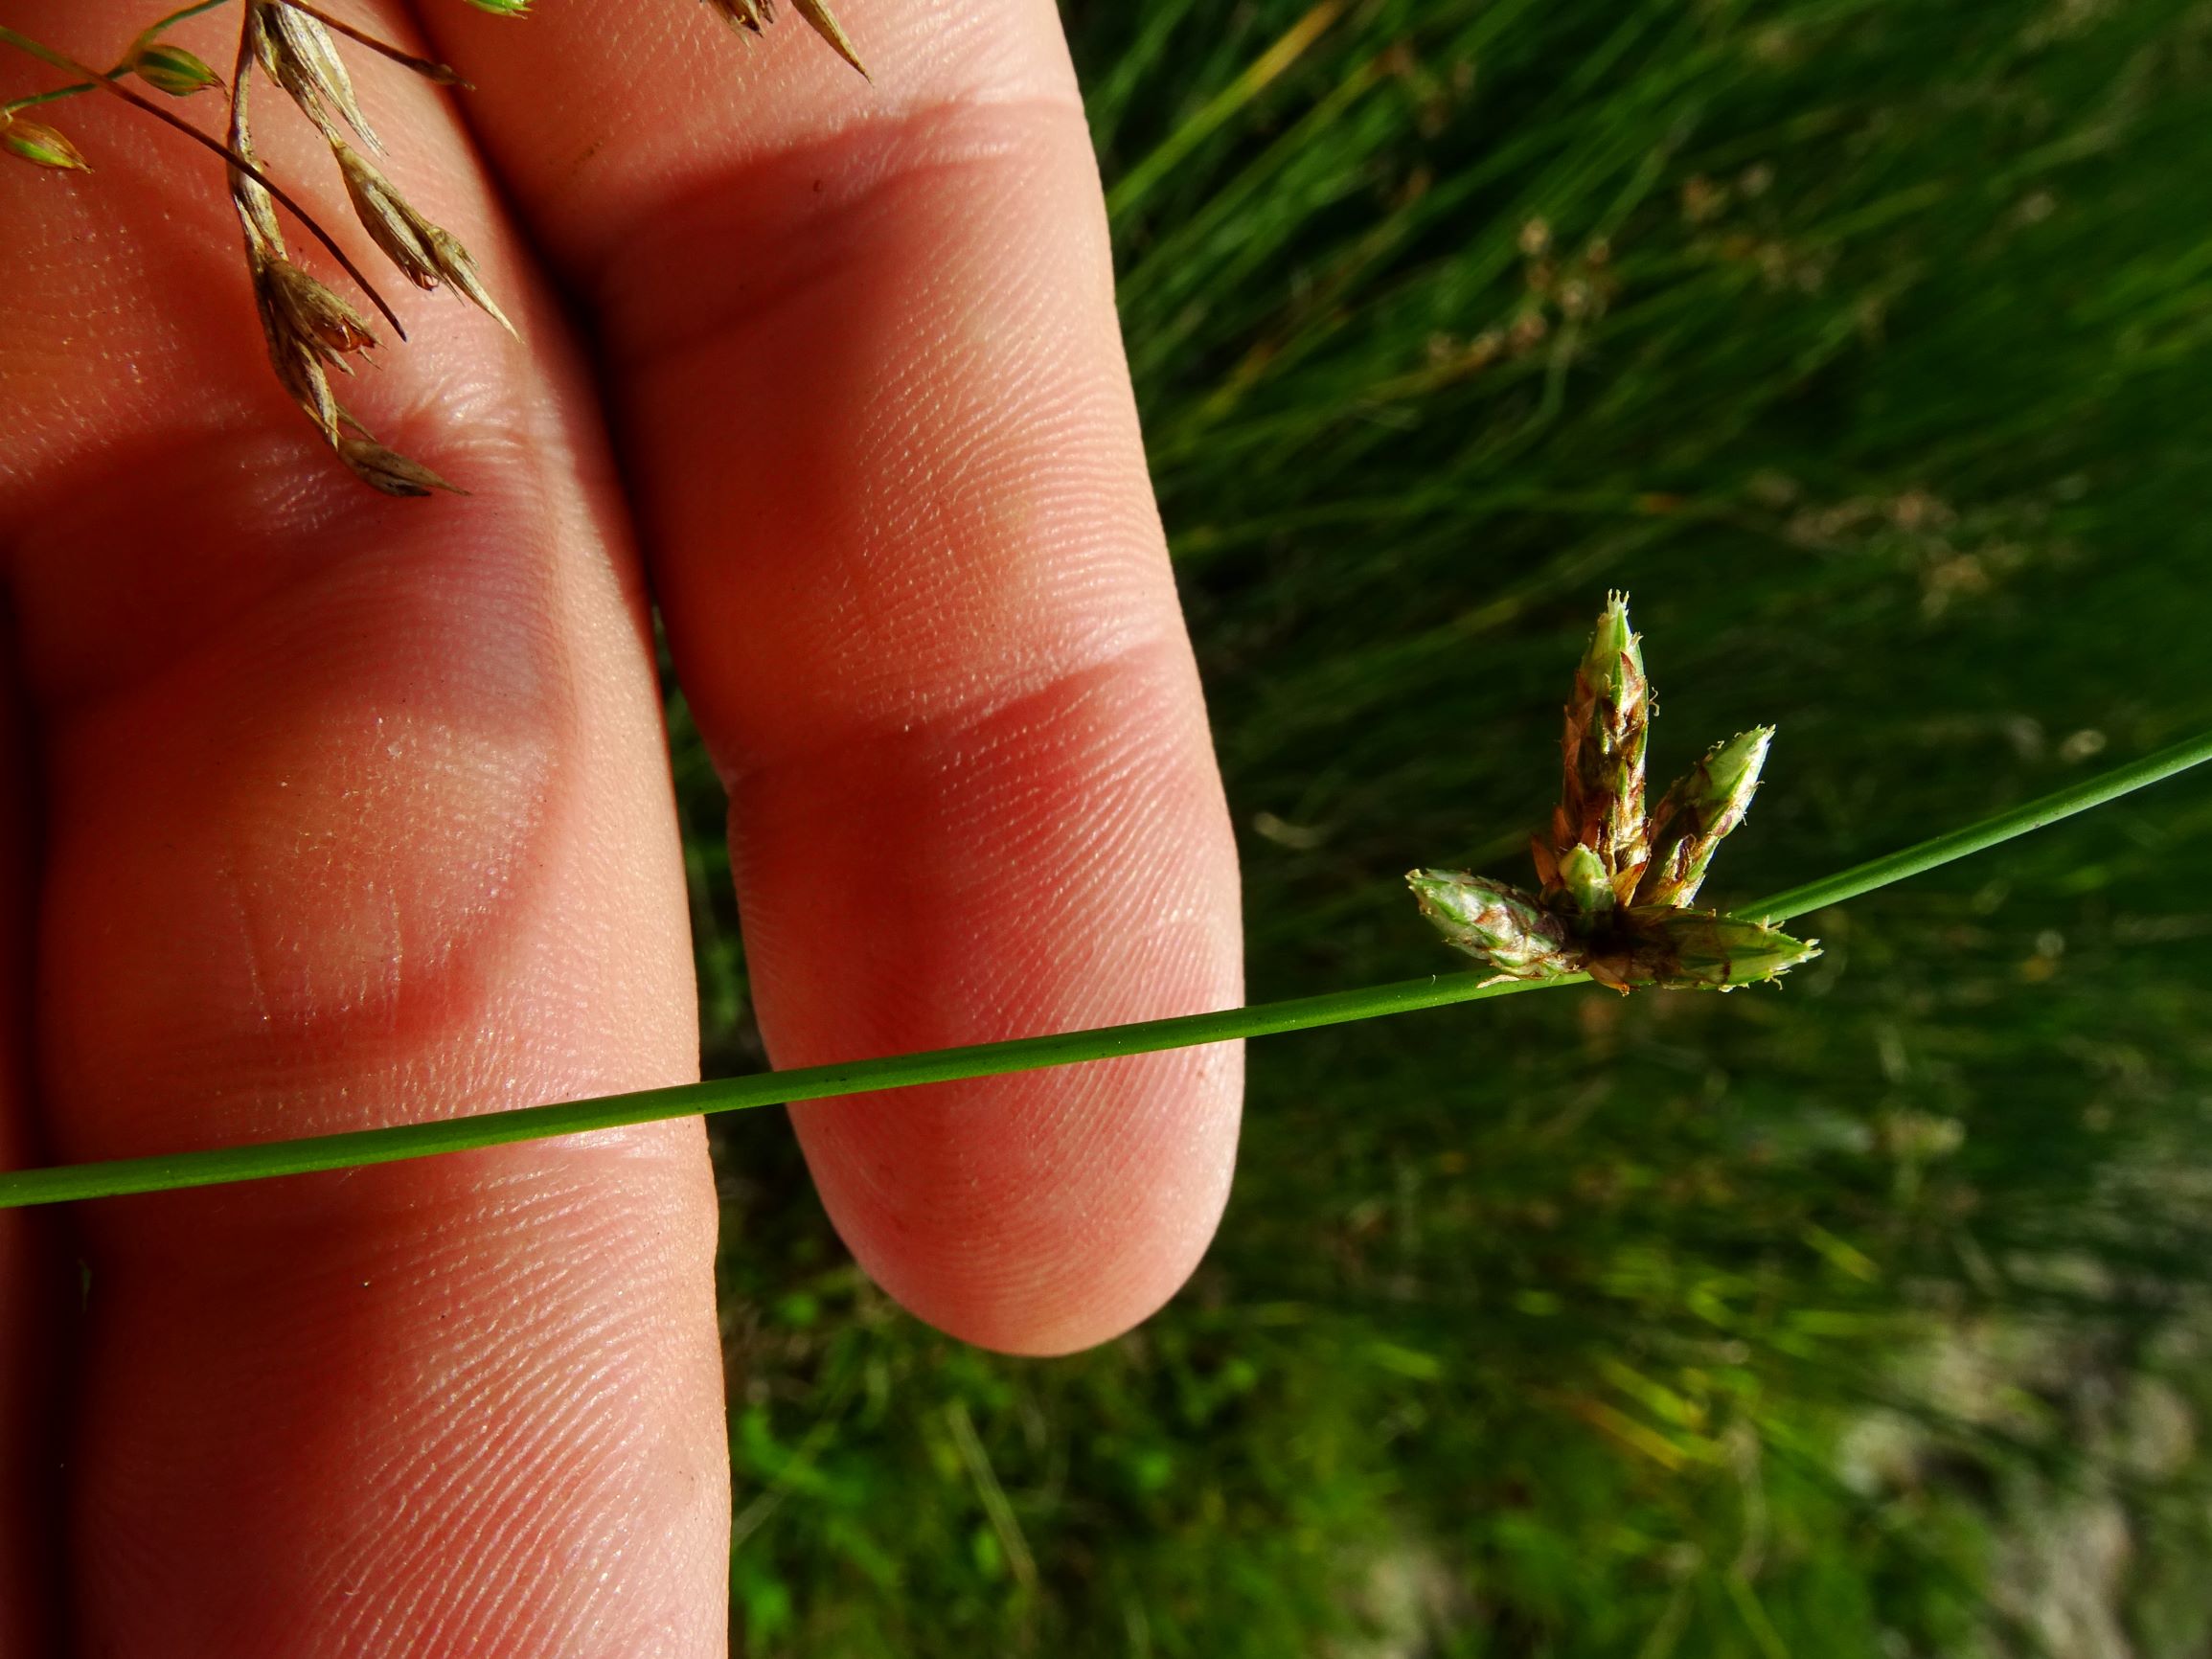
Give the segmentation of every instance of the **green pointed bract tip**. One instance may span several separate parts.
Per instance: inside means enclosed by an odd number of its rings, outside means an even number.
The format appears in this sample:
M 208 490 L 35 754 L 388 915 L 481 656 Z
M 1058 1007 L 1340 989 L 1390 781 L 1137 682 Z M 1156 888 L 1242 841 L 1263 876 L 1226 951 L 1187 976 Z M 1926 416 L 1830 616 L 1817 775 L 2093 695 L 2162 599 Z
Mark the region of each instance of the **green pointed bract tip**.
M 198 92 L 217 88 L 223 84 L 211 67 L 193 53 L 168 43 L 155 41 L 143 44 L 134 52 L 129 66 L 130 72 L 156 89 L 173 97 L 188 97 Z
M 1626 593 L 1610 592 L 1580 668 L 1592 688 L 1602 694 L 1618 696 L 1632 669 L 1634 678 L 1642 678 L 1640 642 L 1630 627 Z
M 1668 791 L 1651 817 L 1651 859 L 1633 896 L 1638 906 L 1685 906 L 1695 898 L 1722 841 L 1742 824 L 1755 792 L 1775 732 L 1771 727 L 1758 727 L 1718 744 Z
M 1450 944 L 1487 966 L 1498 979 L 1539 980 L 1581 971 L 1583 953 L 1561 919 L 1529 895 L 1508 885 L 1460 872 L 1416 870 L 1406 876 L 1423 913 Z
M 522 17 L 528 15 L 531 0 L 467 0 L 467 3 L 479 10 L 498 16 Z
M 1608 875 L 1642 863 L 1646 790 L 1645 759 L 1650 718 L 1650 694 L 1639 642 L 1630 625 L 1626 595 L 1610 593 L 1577 671 L 1562 739 L 1563 776 L 1561 810 L 1555 821 L 1554 854 L 1562 859 L 1578 842 L 1596 850 Z
M 1590 966 L 1593 977 L 1621 989 L 1635 985 L 1668 989 L 1729 989 L 1771 980 L 1819 954 L 1817 941 L 1799 941 L 1771 926 L 1704 911 L 1643 909 L 1624 913 L 1617 945 Z

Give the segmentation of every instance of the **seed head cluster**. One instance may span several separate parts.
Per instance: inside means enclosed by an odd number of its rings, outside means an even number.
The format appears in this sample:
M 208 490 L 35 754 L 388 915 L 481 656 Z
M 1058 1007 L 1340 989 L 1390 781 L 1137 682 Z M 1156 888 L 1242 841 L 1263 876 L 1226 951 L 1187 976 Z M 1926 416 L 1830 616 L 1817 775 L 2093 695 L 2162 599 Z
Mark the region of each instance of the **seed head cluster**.
M 262 169 L 254 144 L 252 83 L 257 73 L 280 90 L 323 137 L 353 211 L 374 246 L 410 282 L 425 290 L 447 288 L 514 332 L 461 239 L 416 210 L 376 161 L 384 147 L 361 107 L 339 40 L 388 57 L 438 85 L 466 86 L 451 68 L 408 53 L 318 10 L 309 0 L 242 0 L 236 67 L 228 89 L 209 64 L 163 35 L 169 27 L 231 0 L 209 1 L 170 16 L 140 34 L 115 68 L 103 75 L 11 31 L 0 30 L 0 43 L 81 77 L 75 83 L 0 103 L 0 153 L 57 171 L 90 171 L 88 162 L 67 134 L 26 111 L 104 88 L 147 108 L 144 99 L 118 84 L 128 78 L 174 99 L 210 91 L 227 94 L 231 118 L 221 149 L 231 162 L 230 196 L 243 234 L 246 266 L 268 354 L 278 382 L 356 478 L 390 495 L 420 496 L 453 488 L 428 468 L 386 447 L 337 398 L 331 375 L 350 375 L 381 345 L 376 327 L 363 309 L 299 263 L 288 247 L 277 210 L 281 202 L 317 236 L 396 333 L 403 335 L 395 313 L 324 231 Z M 787 1 L 846 61 L 865 75 L 856 48 L 822 0 Z M 704 0 L 710 10 L 736 27 L 758 34 L 775 18 L 775 0 Z M 511 19 L 528 15 L 532 0 L 467 0 L 482 11 Z
M 845 61 L 866 78 L 868 72 L 856 49 L 823 0 L 789 0 L 793 8 Z M 709 9 L 734 27 L 758 35 L 777 18 L 777 0 L 704 0 Z
M 1633 986 L 1732 988 L 1775 977 L 1817 953 L 1816 942 L 1799 942 L 1769 925 L 1691 908 L 1721 842 L 1744 821 L 1774 732 L 1760 727 L 1717 744 L 1647 812 L 1645 757 L 1653 702 L 1638 637 L 1630 631 L 1625 595 L 1612 594 L 1578 667 L 1564 719 L 1562 794 L 1548 826 L 1532 839 L 1531 851 L 1541 890 L 1535 894 L 1465 872 L 1416 870 L 1407 878 L 1423 912 L 1450 943 L 1492 968 L 1495 980 L 1538 980 L 1580 972 L 1625 993 Z

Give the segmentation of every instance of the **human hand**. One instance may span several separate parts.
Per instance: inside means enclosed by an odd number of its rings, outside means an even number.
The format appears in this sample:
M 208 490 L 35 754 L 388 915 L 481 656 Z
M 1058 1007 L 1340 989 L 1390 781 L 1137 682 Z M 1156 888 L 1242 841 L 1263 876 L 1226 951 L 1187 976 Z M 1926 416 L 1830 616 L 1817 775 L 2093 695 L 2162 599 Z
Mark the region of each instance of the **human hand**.
M 685 0 L 549 6 L 518 24 L 445 0 L 352 0 L 346 17 L 460 65 L 480 88 L 457 105 L 366 53 L 349 57 L 408 197 L 467 239 L 523 340 L 441 296 L 396 295 L 411 334 L 347 394 L 379 436 L 471 492 L 422 503 L 378 498 L 334 465 L 263 363 L 218 162 L 109 98 L 55 112 L 99 170 L 85 178 L 0 164 L 0 1160 L 85 1159 L 309 1133 L 675 1082 L 695 1075 L 697 1039 L 684 890 L 652 668 L 640 545 L 691 703 L 725 777 L 757 1012 L 776 1062 L 804 1064 L 1225 1006 L 1240 995 L 1235 857 L 1121 360 L 1098 180 L 1051 0 L 840 0 L 878 78 L 870 88 L 791 22 L 747 45 Z M 716 1203 L 696 1122 L 332 1175 L 99 1204 L 74 1217 L 91 1288 L 62 1425 L 41 1415 L 39 1361 L 65 1339 L 19 1217 L 0 1237 L 0 1656 L 73 1643 L 114 1654 L 703 1654 L 724 1646 L 728 1486 L 712 1271 Z M 1190 1272 L 1226 1198 L 1241 1073 L 1235 1051 L 1202 1050 L 794 1110 L 824 1202 L 864 1266 L 915 1312 L 964 1338 L 1024 1353 L 1080 1349 L 1141 1320 Z M 137 0 L 5 0 L 5 22 L 89 57 L 113 53 L 148 20 Z M 260 123 L 263 160 L 370 263 L 317 140 L 279 109 Z M 232 10 L 178 31 L 217 61 Z M 600 375 L 586 374 L 555 291 L 590 337 Z

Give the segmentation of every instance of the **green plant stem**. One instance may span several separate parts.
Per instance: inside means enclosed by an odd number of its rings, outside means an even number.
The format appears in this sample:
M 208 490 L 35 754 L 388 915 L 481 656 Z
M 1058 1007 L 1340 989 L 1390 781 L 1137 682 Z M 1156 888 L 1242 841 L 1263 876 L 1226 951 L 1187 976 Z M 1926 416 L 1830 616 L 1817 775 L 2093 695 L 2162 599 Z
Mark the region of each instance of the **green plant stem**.
M 143 32 L 139 38 L 145 40 L 153 38 L 179 23 L 232 3 L 232 0 L 196 0 L 196 2 L 164 16 Z
M 1850 899 L 1983 851 L 2133 792 L 2212 760 L 2212 732 L 2207 732 L 2008 811 L 1813 883 L 1806 884 L 1735 912 L 1745 918 L 1777 923 Z
M 408 338 L 404 326 L 381 294 L 330 233 L 292 195 L 251 162 L 186 122 L 122 85 L 116 78 L 93 69 L 5 25 L 0 25 L 0 42 L 63 72 L 82 78 L 173 128 L 217 155 L 258 184 L 297 217 L 302 225 L 320 242 L 384 318 L 400 340 Z
M 1580 981 L 1572 979 L 1486 985 L 1481 973 L 1469 971 L 1258 1006 L 835 1065 L 809 1067 L 597 1099 L 288 1141 L 0 1173 L 0 1208 L 193 1187 L 369 1165 L 665 1120 L 1002 1075 L 1352 1022 Z
M 100 80 L 89 80 L 51 91 L 0 104 L 0 114 L 7 114 L 100 90 Z M 134 47 L 153 40 L 175 24 L 234 2 L 230 0 L 198 0 L 193 4 L 163 17 L 140 34 Z M 47 62 L 54 62 L 58 55 L 46 55 L 34 50 L 27 38 L 8 30 L 9 42 Z M 111 81 L 118 80 L 129 71 L 127 60 L 110 71 L 104 79 Z
M 58 102 L 98 90 L 98 82 L 84 81 L 0 103 L 0 115 L 11 115 L 22 110 Z
M 826 1066 L 819 1066 L 499 1112 L 292 1140 L 0 1173 L 0 1209 L 205 1186 L 367 1166 L 696 1115 L 714 1114 L 1035 1070 L 1319 1028 L 1582 982 L 1583 974 L 1535 982 L 1487 983 L 1479 972 L 1467 971 L 1240 1009 Z M 1975 853 L 2212 760 L 2212 732 L 1963 830 L 1739 909 L 1738 915 L 1778 921 L 1850 898 Z

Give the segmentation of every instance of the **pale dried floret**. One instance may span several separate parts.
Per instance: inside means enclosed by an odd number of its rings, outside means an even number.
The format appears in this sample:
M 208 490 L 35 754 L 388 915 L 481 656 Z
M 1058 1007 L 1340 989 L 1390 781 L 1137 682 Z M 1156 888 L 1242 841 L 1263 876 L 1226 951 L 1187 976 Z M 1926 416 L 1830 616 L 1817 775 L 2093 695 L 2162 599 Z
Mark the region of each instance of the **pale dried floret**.
M 855 44 L 823 0 L 791 0 L 792 7 L 843 59 L 865 77 L 868 73 Z M 733 26 L 758 34 L 776 19 L 776 0 L 704 0 L 712 11 Z
M 336 443 L 340 416 L 321 353 L 291 331 L 286 320 L 264 300 L 258 306 L 270 362 L 283 389 L 331 442 Z
M 334 442 L 339 457 L 358 477 L 385 494 L 400 497 L 422 497 L 434 492 L 464 493 L 430 468 L 364 436 L 343 435 Z
M 471 257 L 459 239 L 417 212 L 382 173 L 343 141 L 332 141 L 332 148 L 357 216 L 377 246 L 408 279 L 426 291 L 446 284 L 514 333 L 513 327 L 484 285 Z
M 261 64 L 326 136 L 335 140 L 338 128 L 332 111 L 375 150 L 383 147 L 360 110 L 349 73 L 329 32 L 320 21 L 278 0 L 252 0 L 259 28 L 258 43 Z
M 772 0 L 707 0 L 709 7 L 729 23 L 759 34 L 773 18 Z
M 342 49 L 371 50 L 438 85 L 467 86 L 452 66 L 420 56 L 309 0 L 240 0 L 226 134 L 219 140 L 119 83 L 124 76 L 174 98 L 225 87 L 220 76 L 192 51 L 162 38 L 166 30 L 224 3 L 201 0 L 145 28 L 105 75 L 10 29 L 0 29 L 0 43 L 71 74 L 77 83 L 0 104 L 0 150 L 31 165 L 87 171 L 87 162 L 64 133 L 25 114 L 30 107 L 103 87 L 197 139 L 228 161 L 230 194 L 243 233 L 248 272 L 271 363 L 280 384 L 350 467 L 376 487 L 399 495 L 449 487 L 434 474 L 373 441 L 334 398 L 331 372 L 354 373 L 352 360 L 377 345 L 365 311 L 292 261 L 285 237 L 288 222 L 303 223 L 399 339 L 407 335 L 402 322 L 349 253 L 262 165 L 256 154 L 248 91 L 258 71 L 289 98 L 330 145 L 355 212 L 377 248 L 413 283 L 425 289 L 449 287 L 514 333 L 461 239 L 416 211 L 380 169 L 360 152 L 384 149 L 361 107 Z M 824 0 L 790 0 L 797 11 L 842 57 L 865 74 L 854 44 Z M 706 0 L 715 11 L 737 27 L 760 33 L 776 18 L 776 0 Z M 527 15 L 532 0 L 470 0 L 480 11 L 509 18 Z
M 865 78 L 869 74 L 854 43 L 822 0 L 791 0 L 794 9 L 838 54 L 842 58 Z
M 267 312 L 276 318 L 279 326 L 331 366 L 345 367 L 343 357 L 376 348 L 377 341 L 366 318 L 337 292 L 286 259 L 278 257 L 262 260 L 254 273 L 257 290 Z

